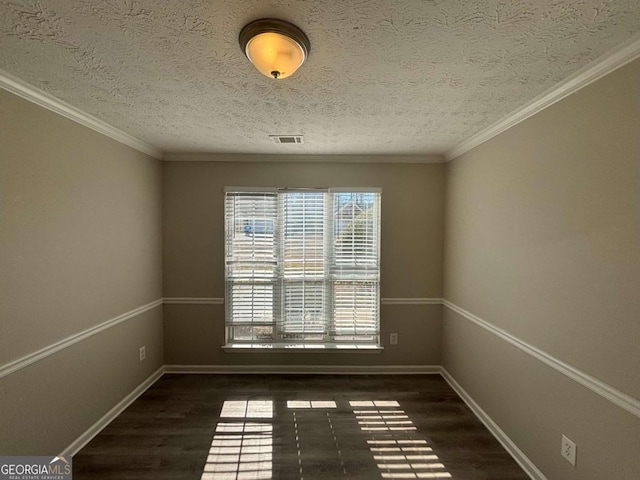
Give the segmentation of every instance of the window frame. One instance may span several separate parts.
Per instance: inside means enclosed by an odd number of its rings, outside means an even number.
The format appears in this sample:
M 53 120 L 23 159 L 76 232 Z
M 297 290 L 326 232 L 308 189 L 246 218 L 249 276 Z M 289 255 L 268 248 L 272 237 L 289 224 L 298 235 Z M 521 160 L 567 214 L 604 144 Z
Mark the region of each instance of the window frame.
M 225 351 L 283 350 L 292 351 L 300 350 L 378 352 L 382 350 L 380 332 L 380 282 L 381 204 L 382 191 L 379 187 L 327 188 L 228 187 L 224 187 L 224 192 L 225 306 Z M 233 329 L 242 325 L 233 321 L 230 290 L 239 284 L 230 277 L 230 249 L 235 233 L 229 232 L 230 222 L 234 222 L 234 229 L 237 217 L 229 218 L 229 197 L 235 194 L 240 198 L 244 194 L 275 196 L 275 211 L 273 238 L 273 247 L 275 251 L 276 263 L 273 286 L 273 314 L 272 321 L 263 323 L 272 327 L 270 339 L 261 340 L 256 338 L 253 321 L 247 324 L 250 328 L 252 338 L 246 339 L 234 338 Z M 286 199 L 285 195 L 294 192 L 323 193 L 322 207 L 324 211 L 322 236 L 323 252 L 323 275 L 320 280 L 323 286 L 323 337 L 313 340 L 308 338 L 294 339 L 286 339 L 283 334 L 285 309 L 284 300 L 286 279 L 284 275 L 284 232 L 291 224 L 286 225 L 282 224 L 284 216 L 282 209 Z M 352 338 L 339 338 L 334 307 L 335 285 L 341 281 L 334 250 L 335 243 L 334 232 L 335 223 L 338 216 L 334 214 L 333 195 L 342 193 L 373 193 L 373 216 L 371 233 L 366 232 L 374 238 L 374 249 L 373 264 L 364 269 L 369 275 L 368 281 L 374 285 L 374 300 L 367 305 L 369 309 L 373 308 L 373 329 L 362 329 L 368 332 L 364 338 L 358 339 L 358 325 L 354 322 Z M 344 283 L 367 281 L 343 277 Z M 264 225 L 268 225 L 271 219 L 263 218 Z M 306 280 L 301 277 L 302 286 Z

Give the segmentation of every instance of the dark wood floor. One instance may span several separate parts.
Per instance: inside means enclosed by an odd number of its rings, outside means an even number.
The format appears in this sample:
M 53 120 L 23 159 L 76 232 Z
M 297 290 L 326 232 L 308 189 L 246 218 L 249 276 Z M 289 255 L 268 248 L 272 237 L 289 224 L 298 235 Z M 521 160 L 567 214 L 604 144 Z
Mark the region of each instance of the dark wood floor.
M 357 375 L 165 375 L 73 458 L 73 479 L 159 479 L 272 480 L 449 478 L 466 480 L 485 479 L 524 479 L 528 477 L 439 375 Z

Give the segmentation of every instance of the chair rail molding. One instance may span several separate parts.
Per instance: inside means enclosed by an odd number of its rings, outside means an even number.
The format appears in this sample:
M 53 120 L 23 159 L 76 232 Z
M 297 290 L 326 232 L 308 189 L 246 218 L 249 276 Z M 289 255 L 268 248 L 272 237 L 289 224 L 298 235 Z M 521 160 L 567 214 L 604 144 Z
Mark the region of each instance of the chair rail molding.
M 224 304 L 224 298 L 212 297 L 163 297 L 163 303 L 171 305 L 174 304 L 194 305 L 201 304 L 220 305 Z
M 519 349 L 529 355 L 606 399 L 619 407 L 640 418 L 640 400 L 633 397 L 590 375 L 552 356 L 546 352 L 514 336 L 506 331 L 491 324 L 485 320 L 467 311 L 455 304 L 445 299 L 443 305 L 461 316 Z
M 143 313 L 162 305 L 164 300 L 159 299 L 152 302 L 129 311 L 108 320 L 97 325 L 68 337 L 8 363 L 0 367 L 0 379 L 25 367 L 43 359 L 77 343 L 125 321 L 134 318 Z
M 442 305 L 443 299 L 441 298 L 432 298 L 410 297 L 404 298 L 384 297 L 379 300 L 382 305 Z M 219 305 L 224 304 L 224 298 L 218 297 L 164 297 L 163 301 L 166 304 L 182 304 L 189 305 L 204 304 Z

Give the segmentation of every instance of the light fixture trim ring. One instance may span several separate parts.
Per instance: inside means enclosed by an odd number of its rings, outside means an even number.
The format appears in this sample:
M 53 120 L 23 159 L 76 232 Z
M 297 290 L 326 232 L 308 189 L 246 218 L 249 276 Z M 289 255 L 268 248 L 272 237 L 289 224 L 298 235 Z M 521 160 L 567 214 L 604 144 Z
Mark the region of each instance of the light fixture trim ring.
M 304 58 L 303 62 L 308 56 L 311 49 L 310 42 L 305 33 L 297 26 L 289 22 L 280 19 L 272 18 L 263 18 L 251 22 L 243 27 L 239 35 L 239 43 L 244 54 L 249 58 L 247 51 L 247 46 L 250 40 L 261 33 L 276 33 L 287 36 L 299 44 L 303 52 Z

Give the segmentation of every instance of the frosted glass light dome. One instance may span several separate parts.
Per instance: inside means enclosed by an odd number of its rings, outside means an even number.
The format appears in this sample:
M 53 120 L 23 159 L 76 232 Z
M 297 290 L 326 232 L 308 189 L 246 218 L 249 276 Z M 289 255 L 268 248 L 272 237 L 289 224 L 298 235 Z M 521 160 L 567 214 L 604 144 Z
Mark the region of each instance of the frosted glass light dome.
M 307 57 L 310 49 L 310 43 L 304 32 L 294 25 L 278 19 L 261 19 L 250 23 L 243 28 L 239 38 L 240 44 L 246 56 L 263 75 L 276 79 L 283 79 L 289 77 L 303 64 Z

